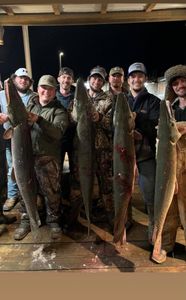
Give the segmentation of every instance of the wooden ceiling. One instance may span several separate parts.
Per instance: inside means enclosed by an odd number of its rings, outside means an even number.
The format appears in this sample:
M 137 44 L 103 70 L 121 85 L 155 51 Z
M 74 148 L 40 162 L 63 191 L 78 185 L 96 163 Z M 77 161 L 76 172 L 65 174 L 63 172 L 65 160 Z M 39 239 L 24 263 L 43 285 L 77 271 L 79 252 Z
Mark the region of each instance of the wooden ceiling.
M 95 0 L 91 1 L 85 0 L 29 0 L 25 1 L 21 0 L 16 1 L 14 0 L 0 0 L 0 25 L 8 26 L 25 25 L 77 25 L 100 24 L 129 23 L 144 22 L 176 21 L 186 20 L 186 3 L 172 3 L 170 0 L 169 3 L 162 3 L 159 1 L 151 3 L 141 2 L 136 3 L 136 2 L 116 0 L 100 0 L 102 1 Z

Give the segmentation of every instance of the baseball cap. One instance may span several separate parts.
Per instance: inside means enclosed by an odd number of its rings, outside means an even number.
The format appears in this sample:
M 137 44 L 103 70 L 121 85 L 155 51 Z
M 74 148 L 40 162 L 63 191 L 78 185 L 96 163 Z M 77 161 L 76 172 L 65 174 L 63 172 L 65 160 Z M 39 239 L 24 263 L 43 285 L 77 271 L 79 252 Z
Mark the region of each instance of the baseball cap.
M 128 69 L 128 76 L 132 75 L 131 74 L 131 73 L 136 72 L 141 72 L 145 74 L 146 76 L 147 74 L 146 68 L 143 63 L 137 62 L 132 64 L 131 64 Z
M 105 78 L 107 75 L 106 71 L 103 67 L 97 66 L 93 68 L 90 72 L 89 78 L 95 74 L 99 74 L 103 79 L 105 82 Z
M 31 77 L 28 73 L 27 69 L 25 68 L 20 68 L 16 70 L 14 74 L 16 74 L 14 75 L 21 77 L 19 76 L 24 76 L 28 77 L 31 81 Z
M 61 75 L 66 74 L 72 77 L 73 79 L 74 77 L 74 73 L 72 69 L 68 67 L 64 67 L 60 69 L 59 72 L 58 76 L 60 77 Z
M 49 86 L 55 88 L 57 87 L 57 83 L 55 78 L 53 76 L 49 75 L 44 75 L 39 79 L 38 86 L 44 85 Z
M 109 73 L 109 75 L 120 74 L 124 76 L 124 72 L 123 68 L 117 66 L 112 68 L 111 69 Z

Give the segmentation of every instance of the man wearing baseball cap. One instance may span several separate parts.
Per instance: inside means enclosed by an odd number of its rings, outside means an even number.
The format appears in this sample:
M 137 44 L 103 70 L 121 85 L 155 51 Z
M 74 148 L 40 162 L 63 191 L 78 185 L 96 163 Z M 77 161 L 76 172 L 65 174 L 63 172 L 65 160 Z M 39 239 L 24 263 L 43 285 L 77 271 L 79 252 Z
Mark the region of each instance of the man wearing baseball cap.
M 34 97 L 37 95 L 31 90 L 31 86 L 33 82 L 33 81 L 26 68 L 23 67 L 18 69 L 11 76 L 12 79 L 21 98 L 25 106 L 27 106 L 28 102 L 29 102 L 30 98 Z M 17 185 L 15 181 L 13 181 L 11 176 L 12 172 L 12 165 L 11 144 L 11 140 L 7 140 L 6 143 L 6 157 L 8 170 L 7 195 L 7 199 L 3 205 L 3 209 L 4 211 L 8 211 L 12 209 L 18 201 L 19 197 L 19 193 Z M 9 122 L 6 114 L 7 110 L 7 107 L 4 89 L 3 91 L 0 91 L 0 104 L 2 113 L 0 115 L 0 122 L 4 123 L 4 127 L 6 131 L 10 126 L 11 126 Z
M 35 166 L 36 177 L 38 184 L 38 191 L 44 200 L 46 217 L 46 224 L 50 226 L 51 239 L 58 239 L 61 235 L 61 230 L 60 226 L 61 216 L 60 178 L 60 160 L 61 156 L 60 151 L 60 147 L 61 139 L 68 125 L 68 118 L 66 110 L 62 106 L 56 98 L 56 93 L 57 83 L 55 78 L 50 75 L 44 75 L 39 79 L 38 86 L 38 96 L 35 98 L 30 100 L 27 108 L 28 112 L 28 121 L 31 127 L 31 134 L 33 150 L 35 161 Z M 19 226 L 15 231 L 14 238 L 16 240 L 21 240 L 31 231 L 29 219 L 23 200 L 20 200 L 21 208 L 21 222 Z
M 145 65 L 141 62 L 135 62 L 129 66 L 128 71 L 128 82 L 130 90 L 128 94 L 128 99 L 131 110 L 136 113 L 136 117 L 135 122 L 136 126 L 135 131 L 135 141 L 136 157 L 139 176 L 139 185 L 142 192 L 148 215 L 149 219 L 148 233 L 149 239 L 150 244 L 151 242 L 154 223 L 154 200 L 155 178 L 156 163 L 155 158 L 155 148 L 157 132 L 156 127 L 158 123 L 159 115 L 160 103 L 160 99 L 154 95 L 148 92 L 144 85 L 147 79 L 147 73 Z
M 101 66 L 97 66 L 92 68 L 88 77 L 89 85 L 88 93 L 90 101 L 92 105 L 92 119 L 94 123 L 95 133 L 95 147 L 96 169 L 96 175 L 98 179 L 99 187 L 106 213 L 107 219 L 113 230 L 113 219 L 114 215 L 112 193 L 112 136 L 110 116 L 110 112 L 112 105 L 112 101 L 109 95 L 102 89 L 106 81 L 107 74 L 105 69 Z
M 112 67 L 109 72 L 109 78 L 108 76 L 109 86 L 109 90 L 107 91 L 106 92 L 112 100 L 111 118 L 111 121 L 113 118 L 118 93 L 124 93 L 126 94 L 128 92 L 126 88 L 124 88 L 124 70 L 122 67 L 118 66 L 114 67 Z M 128 210 L 128 218 L 127 222 L 125 226 L 127 231 L 131 228 L 133 224 L 132 215 L 132 209 L 131 202 L 130 202 Z M 114 127 L 113 130 L 114 132 Z
M 113 96 L 118 94 L 122 92 L 126 92 L 126 91 L 123 86 L 124 82 L 124 72 L 123 68 L 117 66 L 112 68 L 111 69 L 109 73 L 109 79 L 108 77 L 109 85 L 109 90 L 111 94 Z

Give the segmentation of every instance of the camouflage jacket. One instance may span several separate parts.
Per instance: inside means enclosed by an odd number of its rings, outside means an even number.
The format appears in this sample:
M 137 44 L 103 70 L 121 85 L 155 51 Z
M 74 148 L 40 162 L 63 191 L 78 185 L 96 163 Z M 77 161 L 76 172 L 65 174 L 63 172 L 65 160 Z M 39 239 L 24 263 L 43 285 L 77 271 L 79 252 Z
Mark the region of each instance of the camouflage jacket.
M 112 136 L 111 117 L 112 101 L 109 95 L 108 95 L 103 91 L 102 91 L 95 96 L 97 97 L 92 98 L 89 94 L 90 104 L 90 110 L 92 111 L 96 110 L 100 115 L 100 119 L 99 121 L 94 123 L 95 137 L 95 147 L 97 150 L 106 149 L 111 150 L 112 146 Z

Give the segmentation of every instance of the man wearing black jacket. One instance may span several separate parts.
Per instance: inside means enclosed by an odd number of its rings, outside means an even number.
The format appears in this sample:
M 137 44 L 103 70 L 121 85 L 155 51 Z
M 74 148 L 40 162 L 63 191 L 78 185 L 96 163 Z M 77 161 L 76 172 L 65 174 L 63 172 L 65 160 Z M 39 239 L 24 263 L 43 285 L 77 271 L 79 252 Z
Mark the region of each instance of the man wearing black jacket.
M 157 133 L 156 126 L 157 126 L 159 117 L 160 99 L 153 95 L 148 92 L 144 85 L 147 79 L 147 74 L 146 69 L 143 63 L 136 62 L 131 65 L 128 70 L 128 82 L 130 90 L 128 97 L 129 104 L 132 111 L 136 112 L 136 119 L 135 142 L 136 154 L 137 166 L 139 174 L 139 184 L 144 200 L 147 210 L 149 219 L 149 223 L 148 232 L 149 242 L 151 243 L 152 234 L 154 222 L 154 201 L 155 179 L 156 162 L 155 161 L 155 149 L 156 137 Z

